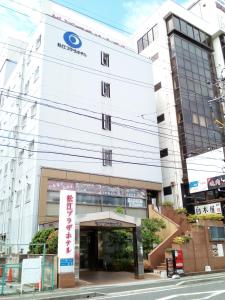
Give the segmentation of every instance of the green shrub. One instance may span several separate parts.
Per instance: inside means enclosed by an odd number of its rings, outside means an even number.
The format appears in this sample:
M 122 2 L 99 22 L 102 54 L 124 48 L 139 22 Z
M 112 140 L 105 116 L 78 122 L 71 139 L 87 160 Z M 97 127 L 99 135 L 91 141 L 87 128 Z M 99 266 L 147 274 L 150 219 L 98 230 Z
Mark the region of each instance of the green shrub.
M 58 232 L 57 230 L 55 231 L 50 233 L 46 242 L 47 253 L 50 254 L 57 254 L 58 244 Z
M 178 236 L 173 239 L 173 243 L 181 245 L 185 243 L 190 241 L 191 239 L 191 237 L 190 236 L 182 235 L 180 236 Z
M 186 208 L 178 208 L 175 210 L 177 213 L 178 214 L 187 214 L 187 212 Z
M 46 243 L 50 234 L 54 232 L 56 230 L 53 228 L 47 228 L 39 231 L 35 234 L 30 244 L 29 248 L 29 252 L 33 254 L 42 254 L 44 249 L 43 244 L 47 244 Z
M 160 205 L 167 207 L 173 207 L 173 202 L 169 200 L 167 200 L 161 203 L 163 204 Z
M 198 214 L 188 215 L 187 219 L 189 223 L 196 223 L 197 220 L 216 220 L 220 221 L 224 219 L 224 216 L 222 214 L 218 214 L 212 213 L 210 214 Z
M 125 209 L 122 207 L 117 207 L 115 210 L 116 213 L 119 214 L 123 214 L 124 216 L 125 212 Z

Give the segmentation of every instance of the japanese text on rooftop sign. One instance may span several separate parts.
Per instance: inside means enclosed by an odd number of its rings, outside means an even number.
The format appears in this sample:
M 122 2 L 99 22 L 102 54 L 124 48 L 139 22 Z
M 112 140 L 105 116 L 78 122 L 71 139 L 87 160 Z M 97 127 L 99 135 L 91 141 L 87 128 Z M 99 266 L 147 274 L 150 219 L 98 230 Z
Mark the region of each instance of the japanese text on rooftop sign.
M 74 272 L 74 258 L 75 252 L 74 254 L 75 242 L 75 213 L 76 191 L 62 190 L 60 192 L 60 200 L 59 223 L 59 228 L 58 247 L 59 269 L 59 273 L 69 273 Z

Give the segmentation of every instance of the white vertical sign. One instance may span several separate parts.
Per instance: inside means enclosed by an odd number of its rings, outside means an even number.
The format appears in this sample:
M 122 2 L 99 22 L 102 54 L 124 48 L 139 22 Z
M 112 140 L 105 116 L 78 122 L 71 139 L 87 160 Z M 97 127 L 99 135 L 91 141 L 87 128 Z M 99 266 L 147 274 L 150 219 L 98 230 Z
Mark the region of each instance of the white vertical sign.
M 60 190 L 60 199 L 59 222 L 58 246 L 58 253 L 59 263 L 58 261 L 59 266 L 58 267 L 59 273 L 74 273 L 75 259 L 75 213 L 76 193 L 75 191 L 65 190 Z

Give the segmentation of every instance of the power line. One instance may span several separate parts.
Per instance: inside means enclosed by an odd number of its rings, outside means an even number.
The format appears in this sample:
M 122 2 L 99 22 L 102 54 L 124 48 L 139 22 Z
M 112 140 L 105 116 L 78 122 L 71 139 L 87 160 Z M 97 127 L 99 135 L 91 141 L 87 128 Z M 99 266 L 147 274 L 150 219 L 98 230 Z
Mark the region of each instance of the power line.
M 90 152 L 93 152 L 102 154 L 102 151 L 91 149 L 84 148 L 78 147 L 74 147 L 63 145 L 56 144 L 39 141 L 31 140 L 27 140 L 20 138 L 14 138 L 6 136 L 0 136 L 1 137 L 5 139 L 15 140 L 18 141 L 26 142 L 28 143 L 33 142 L 37 144 L 52 146 L 66 149 L 79 150 Z M 137 158 L 149 160 L 158 161 L 160 164 L 160 158 L 146 157 L 133 155 L 129 155 L 121 153 L 117 153 L 113 152 L 113 155 L 119 156 L 123 156 L 133 158 Z M 178 163 L 180 163 L 180 161 L 168 160 L 164 159 L 163 162 Z M 193 163 L 196 165 L 203 165 L 205 164 Z M 215 160 L 224 161 L 221 159 L 217 159 Z M 215 165 L 209 165 L 208 163 L 208 166 L 212 166 L 213 167 Z
M 174 134 L 166 134 L 158 133 L 155 131 L 144 129 L 137 127 L 119 123 L 117 122 L 112 122 L 115 124 L 119 126 L 125 127 L 131 129 L 136 130 L 159 137 L 160 137 L 175 141 L 179 141 L 178 137 L 173 135 Z M 90 117 L 90 118 L 98 120 L 102 120 L 99 118 L 98 118 L 91 116 L 78 113 L 77 113 L 73 111 L 67 110 L 49 105 L 44 103 L 35 101 L 29 100 L 21 96 L 20 95 L 20 100 L 38 104 L 52 108 L 76 114 L 80 116 Z M 11 93 L 8 90 L 2 89 L 6 92 L 7 90 L 7 92 L 6 96 L 4 93 L 4 96 L 11 97 L 9 98 L 14 98 L 18 100 L 18 95 L 17 97 L 8 95 Z M 35 99 L 37 99 L 41 100 L 41 98 L 35 97 Z M 51 103 L 51 101 L 52 100 L 42 99 L 43 100 L 50 101 Z M 221 142 L 222 141 L 218 139 L 214 139 L 217 140 L 219 142 Z M 153 126 L 152 124 L 152 128 L 153 127 L 159 128 L 157 126 Z M 194 142 L 194 138 L 190 140 L 193 140 Z M 55 102 L 56 101 L 52 101 L 53 102 Z M 167 129 L 170 130 L 170 128 Z M 15 93 L 17 92 L 12 92 Z
M 16 146 L 10 145 L 0 144 L 0 146 L 5 147 L 13 148 L 28 152 L 32 153 L 49 154 L 62 155 L 66 156 L 84 158 L 98 160 L 102 161 L 102 158 L 90 156 L 80 155 L 76 154 L 59 152 L 53 151 L 33 150 L 26 149 L 18 146 Z M 112 159 L 112 162 L 126 164 L 136 165 L 141 166 L 156 167 L 170 169 L 175 169 L 182 170 L 185 168 L 172 167 L 168 166 L 164 166 L 152 164 L 148 164 L 140 162 L 135 162 L 119 160 Z M 214 170 L 206 170 L 192 169 L 188 168 L 189 171 L 197 171 L 212 172 L 221 174 L 221 172 L 218 172 Z

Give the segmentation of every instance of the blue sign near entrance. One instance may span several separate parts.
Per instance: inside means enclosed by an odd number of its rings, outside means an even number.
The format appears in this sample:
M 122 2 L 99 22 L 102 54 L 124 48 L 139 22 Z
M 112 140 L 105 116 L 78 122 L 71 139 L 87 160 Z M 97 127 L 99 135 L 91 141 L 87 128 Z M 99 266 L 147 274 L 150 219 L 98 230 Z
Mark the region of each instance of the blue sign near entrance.
M 74 260 L 72 258 L 68 258 L 66 259 L 60 259 L 60 266 L 73 266 L 74 264 Z

